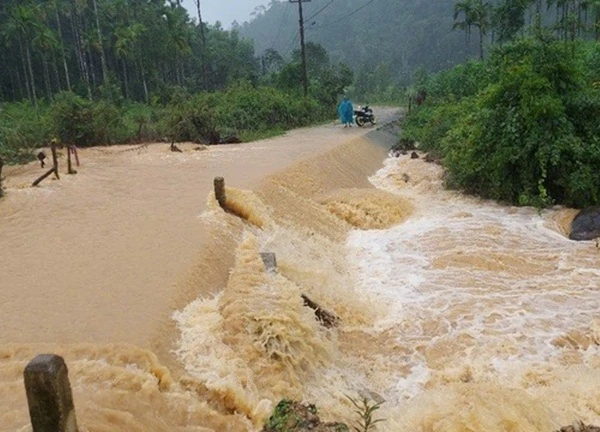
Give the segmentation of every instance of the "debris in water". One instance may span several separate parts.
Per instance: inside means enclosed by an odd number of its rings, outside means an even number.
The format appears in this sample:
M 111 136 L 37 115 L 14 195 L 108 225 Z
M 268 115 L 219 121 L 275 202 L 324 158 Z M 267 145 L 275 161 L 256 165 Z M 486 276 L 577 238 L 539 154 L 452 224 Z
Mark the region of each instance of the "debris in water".
M 314 310 L 315 311 L 315 315 L 320 323 L 325 327 L 330 328 L 335 326 L 339 320 L 335 315 L 323 309 L 316 303 L 307 297 L 306 295 L 302 294 L 302 298 L 304 301 L 304 305 Z
M 317 407 L 312 404 L 302 404 L 298 402 L 283 399 L 279 403 L 261 432 L 302 432 L 306 431 L 321 432 L 349 432 L 348 426 L 342 423 L 322 423 L 317 413 Z
M 578 424 L 570 426 L 563 427 L 558 431 L 555 432 L 600 432 L 600 427 L 586 425 L 581 422 L 578 423 Z

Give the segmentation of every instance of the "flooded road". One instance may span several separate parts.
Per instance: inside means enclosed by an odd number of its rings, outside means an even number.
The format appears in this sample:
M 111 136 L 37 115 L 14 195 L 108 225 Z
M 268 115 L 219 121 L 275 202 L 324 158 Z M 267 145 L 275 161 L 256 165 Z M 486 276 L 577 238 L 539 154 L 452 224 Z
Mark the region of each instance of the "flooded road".
M 39 188 L 28 187 L 42 170 L 34 162 L 25 168 L 7 171 L 7 196 L 0 204 L 0 261 L 2 265 L 0 314 L 1 320 L 0 344 L 10 342 L 100 342 L 107 343 L 126 342 L 144 346 L 148 343 L 159 317 L 168 314 L 174 283 L 192 264 L 202 245 L 203 228 L 198 222 L 215 176 L 224 176 L 228 186 L 250 188 L 261 178 L 295 161 L 330 149 L 369 130 L 357 128 L 347 129 L 331 125 L 292 131 L 283 136 L 248 144 L 210 147 L 203 151 L 192 151 L 195 146 L 185 145 L 186 153 L 170 153 L 167 144 L 153 144 L 138 150 L 134 147 L 80 149 L 81 168 L 76 176 L 61 175 L 61 181 L 45 180 Z M 383 108 L 380 112 L 381 121 L 391 120 L 396 110 Z M 65 171 L 65 161 L 61 160 L 61 171 Z
M 258 432 L 280 398 L 290 398 L 318 404 L 321 419 L 357 424 L 348 396 L 384 402 L 376 416 L 386 418 L 376 430 L 388 432 L 553 432 L 578 420 L 600 425 L 600 253 L 592 242 L 571 242 L 566 235 L 575 210 L 556 208 L 543 211 L 505 206 L 443 189 L 443 168 L 409 156 L 386 159 L 387 149 L 375 134 L 326 126 L 290 132 L 287 136 L 252 144 L 195 151 L 190 144 L 181 155 L 170 153 L 165 143 L 144 148 L 92 149 L 83 152 L 81 173 L 33 189 L 26 187 L 35 169 L 29 166 L 9 179 L 9 198 L 0 204 L 0 258 L 8 270 L 0 283 L 5 302 L 0 305 L 5 332 L 0 345 L 0 399 L 6 408 L 0 415 L 0 430 L 29 430 L 21 372 L 29 359 L 41 351 L 63 354 L 69 367 L 79 423 L 85 431 Z M 218 207 L 210 193 L 214 175 L 226 177 L 228 214 Z M 302 298 L 306 296 L 338 319 L 335 328 L 325 328 Z M 259 252 L 276 253 L 278 271 L 266 271 Z

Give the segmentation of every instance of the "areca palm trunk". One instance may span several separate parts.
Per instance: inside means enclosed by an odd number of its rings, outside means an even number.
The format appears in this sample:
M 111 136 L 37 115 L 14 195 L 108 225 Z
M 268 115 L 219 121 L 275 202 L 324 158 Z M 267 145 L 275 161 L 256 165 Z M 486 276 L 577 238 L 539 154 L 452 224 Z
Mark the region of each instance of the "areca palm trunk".
M 30 79 L 31 89 L 33 100 L 34 105 L 37 106 L 37 102 L 36 89 L 34 75 L 32 65 L 31 56 L 31 52 L 29 44 L 27 40 L 25 42 L 25 47 L 26 51 L 28 68 L 29 72 Z
M 24 45 L 21 37 L 19 34 L 18 40 L 19 38 L 19 43 L 21 54 L 20 56 L 22 61 L 23 75 L 25 78 L 25 86 L 27 95 L 27 99 L 31 102 L 33 102 L 30 85 L 29 82 L 29 76 L 27 68 L 25 51 L 24 49 Z
M 138 67 L 139 71 L 142 81 L 143 88 L 145 101 L 148 103 L 149 101 L 149 95 L 147 83 L 145 75 L 145 70 L 142 61 L 138 59 Z
M 93 5 L 96 25 L 96 29 L 98 38 L 99 48 L 101 63 L 103 82 L 106 82 L 108 79 L 108 72 L 107 65 L 102 39 L 102 35 L 100 25 L 96 0 L 92 0 Z
M 57 24 L 58 31 L 61 50 L 61 54 L 67 88 L 70 92 L 71 88 L 69 70 L 64 46 L 64 42 L 62 32 L 62 26 L 59 12 L 57 3 L 55 1 L 55 16 Z
M 48 62 L 46 57 L 44 56 L 42 60 L 44 83 L 46 89 L 46 93 L 49 100 L 53 99 L 52 98 L 52 92 Z
M 200 59 L 201 63 L 201 67 L 202 79 L 204 87 L 206 88 L 206 58 L 205 53 L 206 43 L 203 25 L 201 10 L 201 0 L 196 0 L 197 12 L 198 13 L 199 25 L 201 41 L 201 45 L 200 49 L 201 53 Z
M 60 79 L 60 75 L 59 75 L 57 62 L 56 55 L 57 54 L 53 53 L 53 59 L 52 64 L 54 79 L 55 85 L 58 90 L 58 91 L 62 91 L 63 87 Z
M 85 51 L 84 53 L 81 33 L 82 33 L 81 29 L 82 25 L 77 9 L 77 5 L 75 4 L 75 0 L 71 0 L 71 24 L 76 54 L 81 76 L 85 84 L 89 100 L 93 99 L 90 84 L 90 78 L 87 61 L 85 57 Z
M 483 36 L 483 31 L 481 27 L 479 27 L 479 46 L 480 56 L 480 60 L 483 60 L 484 58 L 484 54 L 483 41 L 484 43 Z
M 123 80 L 125 96 L 126 99 L 129 99 L 130 96 L 129 87 L 128 70 L 126 60 L 123 58 L 121 61 L 122 68 Z

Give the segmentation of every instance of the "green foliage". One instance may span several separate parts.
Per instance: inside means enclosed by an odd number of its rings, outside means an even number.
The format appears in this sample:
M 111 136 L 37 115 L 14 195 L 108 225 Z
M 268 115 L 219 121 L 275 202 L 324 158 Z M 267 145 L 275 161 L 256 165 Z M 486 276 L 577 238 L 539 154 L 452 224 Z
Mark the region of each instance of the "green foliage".
M 290 419 L 289 418 L 291 414 L 290 407 L 292 402 L 286 399 L 282 399 L 278 404 L 275 409 L 273 413 L 265 426 L 266 429 L 269 429 L 277 432 L 281 431 L 283 432 L 288 425 Z
M 8 164 L 25 163 L 33 158 L 32 151 L 34 148 L 49 140 L 50 132 L 48 113 L 48 107 L 40 105 L 36 108 L 28 103 L 12 103 L 10 104 L 0 104 L 0 156 Z
M 88 98 L 107 100 L 118 106 L 117 98 L 148 102 L 150 94 L 167 86 L 181 86 L 192 92 L 219 90 L 240 79 L 256 79 L 259 73 L 258 62 L 251 42 L 241 39 L 236 31 L 227 31 L 218 25 L 201 24 L 205 38 L 200 37 L 200 29 L 179 1 L 97 0 L 92 1 L 38 0 L 0 2 L 0 55 L 4 67 L 0 69 L 0 100 L 12 101 L 28 99 L 33 104 L 40 102 L 42 94 L 49 99 L 59 92 L 69 90 Z
M 406 136 L 418 140 L 422 148 L 440 153 L 448 170 L 447 181 L 449 185 L 480 196 L 522 205 L 543 207 L 556 203 L 580 207 L 599 204 L 600 177 L 593 174 L 600 163 L 600 128 L 597 121 L 600 111 L 600 92 L 593 81 L 597 76 L 597 65 L 593 62 L 597 49 L 586 44 L 570 46 L 562 42 L 538 39 L 520 39 L 495 51 L 488 61 L 477 66 L 458 67 L 431 79 L 428 88 L 430 97 L 425 105 L 410 115 L 406 124 Z M 457 82 L 467 83 L 464 91 L 457 91 Z
M 215 128 L 215 121 L 213 113 L 211 109 L 212 105 L 210 95 L 204 94 L 199 94 L 192 98 L 177 102 L 167 107 L 166 134 L 171 140 L 178 141 L 183 141 L 202 142 Z
M 312 404 L 303 404 L 289 400 L 284 399 L 279 402 L 271 416 L 263 428 L 263 432 L 306 432 L 310 431 L 325 432 L 349 432 L 348 427 L 342 423 L 322 423 L 317 415 L 318 411 L 316 406 Z
M 122 116 L 122 110 L 110 100 L 100 100 L 95 103 L 79 96 L 72 92 L 63 92 L 56 95 L 55 99 L 50 108 L 50 116 L 53 134 L 63 143 L 74 144 L 81 147 L 100 144 L 111 144 L 128 141 L 129 137 Z
M 374 430 L 375 425 L 386 420 L 382 419 L 374 419 L 373 417 L 375 413 L 381 406 L 383 402 L 376 403 L 369 400 L 367 397 L 363 396 L 358 401 L 349 396 L 346 396 L 355 407 L 355 413 L 359 416 L 358 427 L 353 427 L 354 431 L 359 432 L 368 432 Z

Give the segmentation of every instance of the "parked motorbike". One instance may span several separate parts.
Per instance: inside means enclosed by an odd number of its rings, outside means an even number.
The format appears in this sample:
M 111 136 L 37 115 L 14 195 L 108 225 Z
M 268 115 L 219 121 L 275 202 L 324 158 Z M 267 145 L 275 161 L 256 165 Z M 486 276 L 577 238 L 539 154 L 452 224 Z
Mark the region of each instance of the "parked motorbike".
M 354 111 L 356 124 L 360 127 L 363 127 L 369 121 L 372 125 L 376 125 L 375 115 L 374 117 L 373 110 L 367 105 Z

